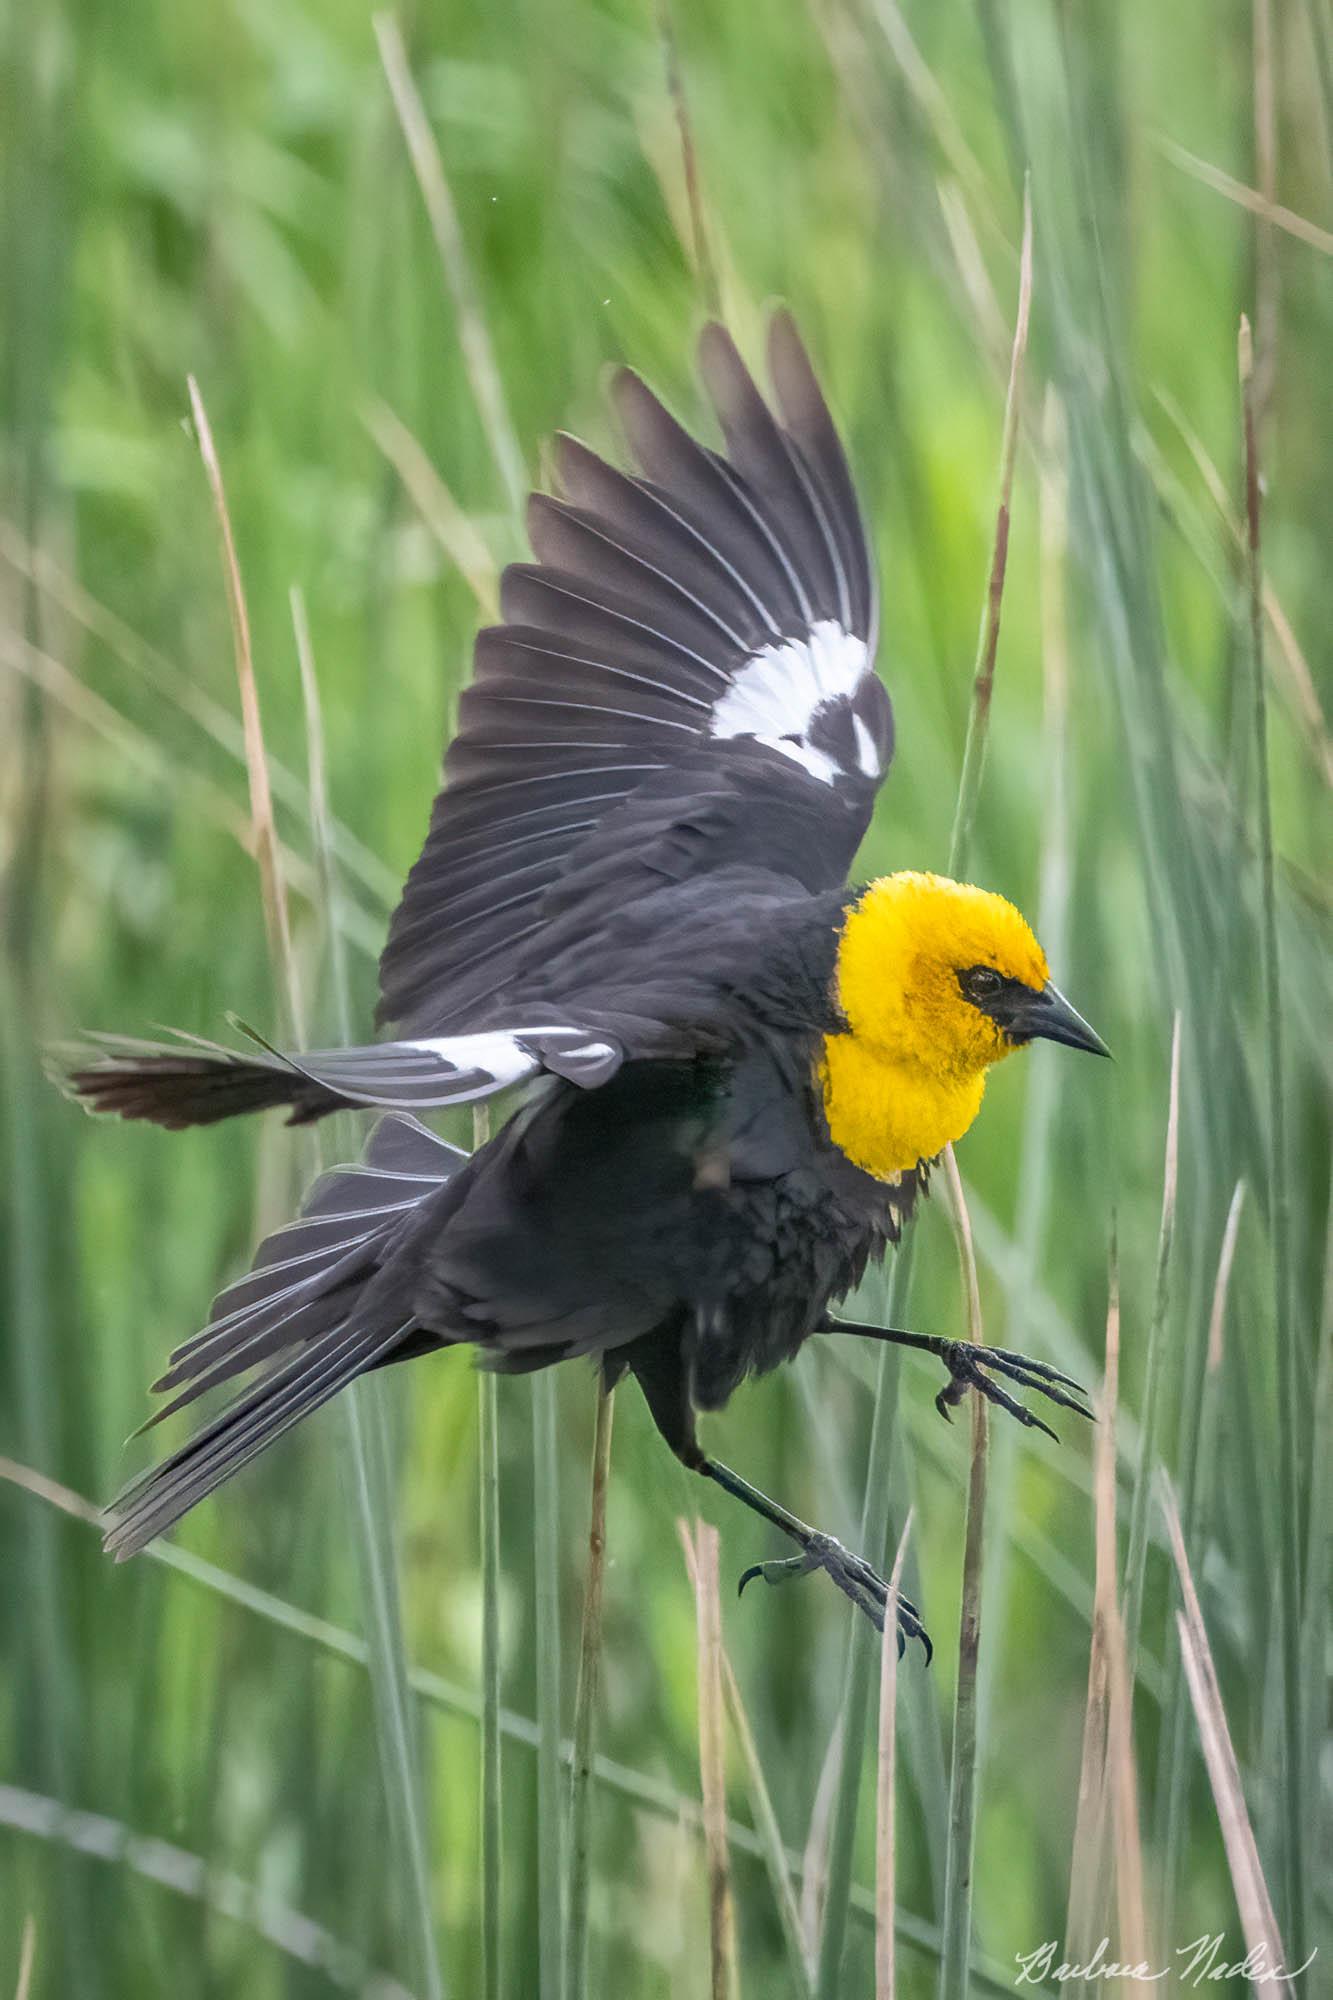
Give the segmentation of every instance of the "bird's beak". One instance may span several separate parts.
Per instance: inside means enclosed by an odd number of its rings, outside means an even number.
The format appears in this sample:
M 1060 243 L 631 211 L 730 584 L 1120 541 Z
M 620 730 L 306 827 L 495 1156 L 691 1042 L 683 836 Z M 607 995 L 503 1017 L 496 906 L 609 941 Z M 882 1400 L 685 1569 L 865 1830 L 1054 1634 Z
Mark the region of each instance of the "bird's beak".
M 1082 1017 L 1053 983 L 1048 982 L 1040 992 L 1027 995 L 1009 1006 L 1004 1024 L 1008 1033 L 1016 1039 L 1046 1039 L 1109 1059 L 1111 1052 L 1087 1021 Z

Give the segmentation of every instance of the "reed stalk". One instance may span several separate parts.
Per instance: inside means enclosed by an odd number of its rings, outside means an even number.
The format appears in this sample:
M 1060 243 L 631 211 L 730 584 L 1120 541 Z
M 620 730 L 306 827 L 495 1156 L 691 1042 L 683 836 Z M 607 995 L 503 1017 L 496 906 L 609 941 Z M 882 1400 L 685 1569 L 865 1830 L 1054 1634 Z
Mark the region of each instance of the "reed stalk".
M 606 1519 L 614 1407 L 613 1392 L 598 1386 L 592 1455 L 589 1534 L 574 1718 L 570 1792 L 565 1992 L 569 2000 L 583 1996 L 587 1990 L 591 1880 L 592 1782 L 602 1663 L 603 1611 L 606 1559 Z
M 1306 1928 L 1307 1861 L 1305 1797 L 1311 1769 L 1302 1728 L 1301 1649 L 1304 1537 L 1300 1467 L 1305 1430 L 1299 1388 L 1300 1362 L 1291 1293 L 1292 1256 L 1284 1078 L 1282 988 L 1279 952 L 1265 667 L 1261 517 L 1262 476 L 1257 435 L 1253 345 L 1248 320 L 1242 314 L 1238 345 L 1247 540 L 1250 687 L 1254 733 L 1260 873 L 1260 954 L 1263 1001 L 1265 1084 L 1268 1120 L 1268 1184 L 1266 1189 L 1276 1337 L 1278 1389 L 1278 1476 L 1281 1518 L 1280 1557 L 1280 1658 L 1284 1776 L 1284 1852 L 1281 1880 L 1285 1929 L 1294 1955 L 1302 1958 Z
M 895 2000 L 896 1992 L 896 1747 L 898 1670 L 900 1650 L 897 1615 L 902 1573 L 912 1522 L 910 1509 L 901 1534 L 890 1576 L 881 1651 L 879 1734 L 876 1799 L 876 1853 L 875 2000 Z

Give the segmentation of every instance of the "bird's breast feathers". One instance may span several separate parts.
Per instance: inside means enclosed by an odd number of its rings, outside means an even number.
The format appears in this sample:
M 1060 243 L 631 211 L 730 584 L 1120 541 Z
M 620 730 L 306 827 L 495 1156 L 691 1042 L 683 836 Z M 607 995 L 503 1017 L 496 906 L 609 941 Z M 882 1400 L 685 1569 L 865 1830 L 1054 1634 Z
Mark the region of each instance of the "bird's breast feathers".
M 877 1180 L 890 1182 L 937 1155 L 966 1132 L 978 1113 L 986 1085 L 984 1071 L 950 1078 L 928 1073 L 914 1065 L 894 1061 L 885 1051 L 848 1033 L 826 1036 L 817 1070 L 825 1120 L 832 1142 L 850 1161 Z

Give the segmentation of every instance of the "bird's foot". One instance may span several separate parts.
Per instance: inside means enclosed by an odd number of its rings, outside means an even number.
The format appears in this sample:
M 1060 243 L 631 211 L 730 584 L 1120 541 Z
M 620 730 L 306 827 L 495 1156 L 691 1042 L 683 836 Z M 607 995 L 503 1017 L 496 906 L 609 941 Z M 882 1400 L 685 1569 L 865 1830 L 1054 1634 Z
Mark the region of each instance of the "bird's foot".
M 1036 1390 L 1058 1405 L 1093 1421 L 1093 1412 L 1087 1405 L 1087 1393 L 1076 1381 L 1050 1365 L 1004 1349 L 942 1338 L 934 1349 L 949 1372 L 949 1381 L 935 1399 L 938 1412 L 949 1421 L 951 1409 L 960 1403 L 970 1387 L 1023 1424 L 1058 1440 L 1053 1428 L 1005 1390 L 994 1378 L 1001 1375 L 1024 1389 Z
M 739 1579 L 738 1595 L 756 1578 L 775 1586 L 816 1570 L 825 1573 L 871 1621 L 877 1631 L 883 1632 L 890 1593 L 889 1586 L 873 1567 L 834 1538 L 816 1530 L 807 1530 L 794 1538 L 802 1542 L 801 1554 L 750 1566 Z M 904 1652 L 907 1638 L 921 1641 L 929 1664 L 934 1649 L 915 1606 L 900 1591 L 896 1597 L 899 1656 Z

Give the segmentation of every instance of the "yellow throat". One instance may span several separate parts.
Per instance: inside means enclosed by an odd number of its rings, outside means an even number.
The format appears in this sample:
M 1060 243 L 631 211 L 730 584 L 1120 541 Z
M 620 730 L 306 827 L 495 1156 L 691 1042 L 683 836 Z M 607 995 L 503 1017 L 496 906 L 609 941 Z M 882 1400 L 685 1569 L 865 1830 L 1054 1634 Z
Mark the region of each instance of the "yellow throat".
M 832 1140 L 851 1161 L 876 1178 L 890 1180 L 936 1155 L 966 1132 L 980 1109 L 988 1069 L 1014 1048 L 997 1025 L 962 994 L 959 973 L 984 964 L 1039 991 L 1049 977 L 1044 956 L 1026 922 L 1012 905 L 990 892 L 928 874 L 900 873 L 874 881 L 847 913 L 837 948 L 836 993 L 847 1030 L 825 1036 L 818 1068 L 826 1121 Z

